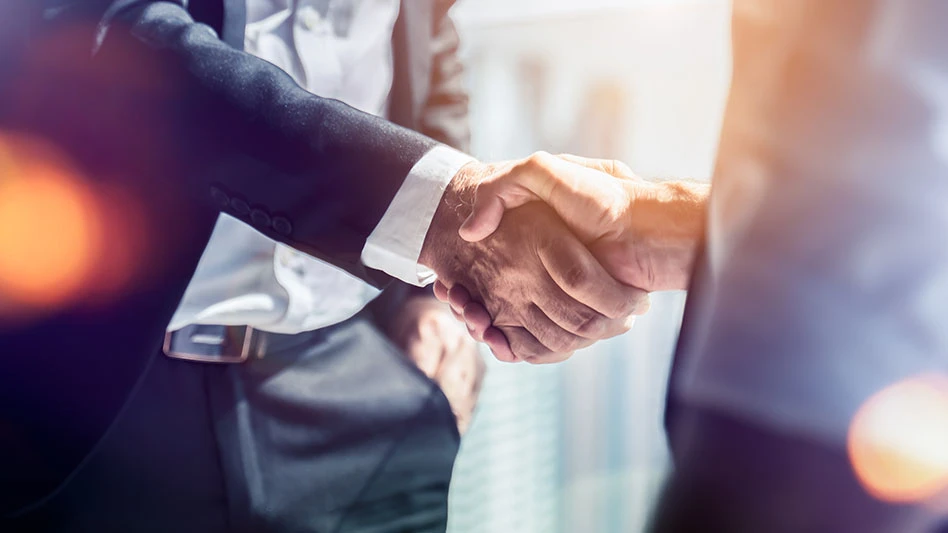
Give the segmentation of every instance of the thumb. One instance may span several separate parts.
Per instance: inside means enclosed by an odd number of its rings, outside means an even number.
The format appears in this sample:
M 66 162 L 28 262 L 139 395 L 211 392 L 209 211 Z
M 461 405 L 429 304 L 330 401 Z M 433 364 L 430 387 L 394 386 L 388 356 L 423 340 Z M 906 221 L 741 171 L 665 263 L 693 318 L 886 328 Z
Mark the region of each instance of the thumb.
M 477 242 L 489 236 L 498 228 L 507 207 L 502 195 L 481 190 L 487 185 L 481 185 L 475 193 L 474 200 L 471 213 L 459 229 L 459 236 L 467 242 Z
M 521 206 L 531 201 L 542 199 L 529 188 L 521 183 L 526 177 L 522 174 L 518 174 L 482 183 L 475 189 L 473 204 L 471 213 L 458 230 L 461 238 L 469 242 L 477 242 L 491 235 L 499 226 L 506 210 Z

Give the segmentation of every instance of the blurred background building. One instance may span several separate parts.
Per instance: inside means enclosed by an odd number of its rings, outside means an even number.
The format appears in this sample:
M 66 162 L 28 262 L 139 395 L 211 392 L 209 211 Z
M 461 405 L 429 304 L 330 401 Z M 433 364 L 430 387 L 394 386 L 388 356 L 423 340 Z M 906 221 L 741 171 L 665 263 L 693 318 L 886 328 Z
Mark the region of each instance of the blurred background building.
M 520 157 L 539 150 L 621 159 L 643 176 L 707 178 L 711 173 L 729 77 L 729 3 L 725 0 L 461 0 L 453 12 L 462 35 L 471 95 L 474 155 L 489 160 Z M 654 294 L 651 312 L 639 320 L 631 333 L 582 351 L 563 365 L 539 366 L 491 364 L 478 415 L 458 457 L 451 500 L 450 533 L 601 533 L 642 531 L 668 465 L 662 418 L 666 380 L 681 318 L 683 293 Z

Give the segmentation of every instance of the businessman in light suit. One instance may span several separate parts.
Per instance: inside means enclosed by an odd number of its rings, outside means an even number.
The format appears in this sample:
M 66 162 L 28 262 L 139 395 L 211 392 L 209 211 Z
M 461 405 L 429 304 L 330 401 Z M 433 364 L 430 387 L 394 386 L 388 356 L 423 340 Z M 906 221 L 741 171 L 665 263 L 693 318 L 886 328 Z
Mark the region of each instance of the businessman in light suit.
M 760 1 L 741 0 L 733 3 L 734 75 L 715 173 L 706 244 L 691 289 L 669 390 L 667 424 L 676 467 L 654 519 L 653 531 L 813 532 L 940 533 L 948 526 L 946 509 L 921 498 L 889 499 L 884 487 L 866 485 L 856 474 L 860 459 L 851 455 L 854 421 L 869 399 L 889 386 L 920 375 L 944 375 L 948 368 L 948 344 L 943 321 L 948 308 L 948 239 L 948 189 L 944 127 L 948 73 L 948 40 L 941 29 L 948 20 L 944 2 Z M 913 413 L 895 410 L 884 426 L 921 446 L 932 445 L 945 428 L 912 426 Z M 860 443 L 886 454 L 895 473 L 913 461 L 926 462 L 916 449 L 901 449 L 882 434 Z
M 688 303 L 669 387 L 666 422 L 675 466 L 650 528 L 657 532 L 801 532 L 942 533 L 948 528 L 948 513 L 938 498 L 948 487 L 936 484 L 909 498 L 888 493 L 916 469 L 930 469 L 933 480 L 945 477 L 944 463 L 930 462 L 924 448 L 943 441 L 946 428 L 914 425 L 916 413 L 891 409 L 868 441 L 852 440 L 857 415 L 877 393 L 918 376 L 945 377 L 948 372 L 948 340 L 944 326 L 948 305 L 948 167 L 948 146 L 944 137 L 948 81 L 948 7 L 939 1 L 737 0 L 733 19 L 734 75 L 710 198 L 690 184 L 656 184 L 644 198 L 632 172 L 614 161 L 586 161 L 622 179 L 613 181 L 594 175 L 581 182 L 561 179 L 556 171 L 528 179 L 509 176 L 481 186 L 465 236 L 476 240 L 490 233 L 507 208 L 528 200 L 543 200 L 555 208 L 619 280 L 648 289 L 689 288 Z M 490 330 L 490 313 L 460 287 L 437 286 L 437 294 L 464 310 L 472 327 Z M 858 458 L 850 455 L 853 443 L 873 450 L 882 474 L 871 486 L 857 476 Z M 943 403 L 923 407 L 945 411 Z M 908 432 L 890 439 L 886 432 Z

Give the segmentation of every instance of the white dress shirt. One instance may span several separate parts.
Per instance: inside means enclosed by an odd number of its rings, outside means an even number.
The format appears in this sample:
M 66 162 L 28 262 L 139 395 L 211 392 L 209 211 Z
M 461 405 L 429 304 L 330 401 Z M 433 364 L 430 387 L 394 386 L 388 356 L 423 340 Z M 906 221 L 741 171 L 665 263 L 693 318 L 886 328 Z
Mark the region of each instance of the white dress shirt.
M 196 271 L 168 328 L 169 332 L 191 324 L 249 325 L 258 329 L 280 333 L 298 333 L 338 323 L 354 315 L 376 296 L 379 291 L 340 269 L 271 240 L 237 219 L 221 214 Z M 399 0 L 247 0 L 246 51 L 270 62 L 289 73 L 302 87 L 320 96 L 338 99 L 363 111 L 384 116 L 393 80 L 392 33 L 399 9 Z M 424 156 L 412 169 L 381 220 L 367 240 L 362 255 L 363 263 L 408 283 L 423 285 L 435 280 L 432 272 L 416 263 L 427 231 L 446 184 L 471 157 L 440 145 Z

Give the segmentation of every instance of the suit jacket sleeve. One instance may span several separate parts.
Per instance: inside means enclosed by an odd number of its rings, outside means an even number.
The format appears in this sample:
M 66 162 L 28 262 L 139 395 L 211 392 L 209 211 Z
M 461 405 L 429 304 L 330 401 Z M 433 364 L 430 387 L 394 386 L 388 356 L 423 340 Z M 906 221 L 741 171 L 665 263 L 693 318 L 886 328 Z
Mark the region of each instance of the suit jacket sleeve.
M 376 279 L 359 264 L 360 250 L 412 166 L 433 146 L 434 141 L 338 102 L 310 94 L 275 66 L 225 44 L 209 26 L 196 22 L 181 2 L 117 0 L 110 3 L 98 19 L 89 71 L 100 114 L 136 116 L 135 109 L 150 108 L 149 123 L 123 125 L 160 131 L 161 149 L 170 162 L 165 177 L 191 204 L 236 215 L 269 236 L 342 267 L 370 281 Z M 123 135 L 120 128 L 108 133 L 119 150 Z M 96 9 L 87 8 L 85 12 L 100 15 Z
M 0 323 L 0 418 L 5 422 L 0 447 L 0 517 L 49 493 L 79 464 L 116 416 L 139 377 L 159 352 L 165 329 L 195 268 L 220 210 L 237 216 L 269 236 L 324 259 L 369 280 L 380 281 L 358 261 L 364 243 L 412 166 L 434 145 L 434 141 L 336 102 L 307 93 L 276 67 L 225 44 L 209 26 L 195 22 L 215 18 L 196 11 L 199 6 L 224 5 L 213 1 L 13 0 L 32 18 L 26 38 L 0 39 L 0 126 L 5 134 L 39 139 L 64 153 L 78 178 L 115 199 L 107 213 L 132 213 L 136 224 L 110 218 L 118 230 L 108 242 L 108 255 L 97 259 L 94 282 L 109 282 L 109 266 L 127 256 L 139 259 L 126 279 L 114 280 L 118 289 L 90 300 L 70 300 L 57 308 L 15 324 Z M 142 240 L 118 239 L 125 229 Z

